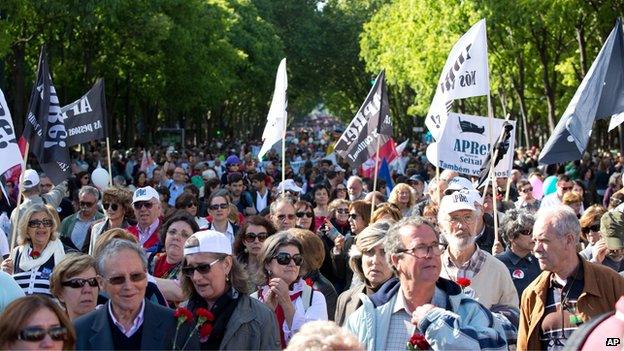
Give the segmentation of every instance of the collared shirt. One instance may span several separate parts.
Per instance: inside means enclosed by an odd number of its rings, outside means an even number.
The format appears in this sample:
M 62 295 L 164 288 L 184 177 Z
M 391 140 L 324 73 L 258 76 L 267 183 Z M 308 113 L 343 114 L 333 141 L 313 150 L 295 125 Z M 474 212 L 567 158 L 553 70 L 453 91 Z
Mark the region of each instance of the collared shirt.
M 113 313 L 111 303 L 108 304 L 108 311 L 111 318 L 113 322 L 124 335 L 128 338 L 135 334 L 142 324 L 144 320 L 145 300 L 143 300 L 139 313 L 135 318 L 130 328 L 127 331 L 124 326 L 118 321 Z
M 265 208 L 269 205 L 268 204 L 269 193 L 268 189 L 265 189 L 265 195 L 263 196 L 260 192 L 256 191 L 256 201 L 255 205 L 258 212 L 259 213 Z
M 526 288 L 541 272 L 538 261 L 532 254 L 529 254 L 524 257 L 520 257 L 513 252 L 508 247 L 505 252 L 495 256 L 498 259 L 505 264 L 509 271 L 513 282 L 520 299 L 523 292 Z
M 411 323 L 411 318 L 413 311 L 409 311 L 406 301 L 401 288 L 398 288 L 397 297 L 392 313 L 388 330 L 388 336 L 386 340 L 385 350 L 405 350 L 406 344 L 409 339 L 417 329 L 416 326 Z M 434 306 L 446 309 L 447 307 L 447 299 L 446 295 L 441 289 L 436 286 L 432 298 L 431 302 Z
M 480 248 L 476 247 L 476 250 L 468 261 L 458 267 L 452 260 L 448 249 L 443 253 L 442 260 L 442 266 L 450 280 L 457 281 L 458 278 L 467 278 L 472 279 L 477 274 L 478 274 L 486 260 L 486 257 L 484 253 Z
M 149 226 L 148 226 L 145 230 L 138 225 L 137 226 L 138 233 L 139 237 L 139 241 L 141 245 L 145 244 L 154 233 L 158 227 L 160 223 L 159 219 L 157 217 L 156 220 Z
M 171 206 L 175 206 L 175 202 L 178 196 L 182 194 L 184 191 L 185 183 L 181 184 L 174 183 L 176 182 L 172 180 L 168 187 L 170 193 L 170 197 L 168 203 Z
M 227 228 L 225 233 L 221 233 L 223 234 L 230 239 L 230 240 L 233 244 L 235 239 L 234 234 L 234 230 L 231 222 L 228 221 L 227 224 Z M 210 229 L 215 230 L 221 232 L 215 228 L 212 222 L 211 222 L 208 227 L 208 229 Z

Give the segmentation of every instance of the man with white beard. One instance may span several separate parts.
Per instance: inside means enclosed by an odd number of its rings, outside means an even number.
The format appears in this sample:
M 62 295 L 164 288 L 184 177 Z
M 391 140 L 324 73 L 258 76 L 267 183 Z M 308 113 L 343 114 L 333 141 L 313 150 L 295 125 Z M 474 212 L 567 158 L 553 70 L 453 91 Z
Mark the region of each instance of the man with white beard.
M 477 191 L 464 189 L 443 197 L 441 201 L 438 216 L 439 227 L 448 244 L 447 248 L 442 255 L 442 270 L 440 276 L 457 282 L 464 287 L 464 292 L 473 297 L 493 312 L 501 313 L 517 326 L 519 311 L 519 299 L 509 272 L 505 265 L 489 253 L 479 248 L 476 244 L 476 218 L 482 215 L 479 195 Z

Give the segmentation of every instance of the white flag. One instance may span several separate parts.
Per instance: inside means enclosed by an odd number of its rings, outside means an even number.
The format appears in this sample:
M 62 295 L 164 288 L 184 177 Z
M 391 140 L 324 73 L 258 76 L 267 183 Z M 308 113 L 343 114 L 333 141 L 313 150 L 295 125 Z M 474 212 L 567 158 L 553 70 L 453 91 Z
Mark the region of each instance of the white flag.
M 18 146 L 9 109 L 3 93 L 0 89 L 0 156 L 0 174 L 4 174 L 9 169 L 17 165 L 22 164 L 23 160 Z
M 285 137 L 287 118 L 287 84 L 286 57 L 280 61 L 276 76 L 275 88 L 271 105 L 267 118 L 267 122 L 262 136 L 263 144 L 258 154 L 258 159 L 261 160 L 264 155 L 270 150 L 273 145 Z
M 476 96 L 489 95 L 489 76 L 487 54 L 486 21 L 482 19 L 460 38 L 451 50 L 441 74 L 432 103 L 428 112 L 425 123 L 434 138 L 438 142 L 447 119 L 448 108 L 453 100 Z

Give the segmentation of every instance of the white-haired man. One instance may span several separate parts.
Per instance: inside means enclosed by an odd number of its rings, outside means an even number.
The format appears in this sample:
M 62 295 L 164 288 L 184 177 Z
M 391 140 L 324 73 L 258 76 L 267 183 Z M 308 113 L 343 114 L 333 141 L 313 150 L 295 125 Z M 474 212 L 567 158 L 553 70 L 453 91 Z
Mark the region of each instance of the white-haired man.
M 351 176 L 347 182 L 347 189 L 350 201 L 363 200 L 366 195 L 365 190 L 364 192 L 363 182 L 361 178 L 357 176 Z
M 476 231 L 477 217 L 482 215 L 480 209 L 475 206 L 479 198 L 478 192 L 471 190 L 461 190 L 445 196 L 441 199 L 438 217 L 439 227 L 448 244 L 446 251 L 442 255 L 442 277 L 455 281 L 469 282 L 469 286 L 465 290 L 487 308 L 495 312 L 499 312 L 506 316 L 512 323 L 516 324 L 519 313 L 519 302 L 518 295 L 508 270 L 505 265 L 489 253 L 479 248 L 476 243 Z
M 580 223 L 574 212 L 568 206 L 560 205 L 539 210 L 532 233 L 534 244 L 533 251 L 543 272 L 526 288 L 522 295 L 522 307 L 517 344 L 519 350 L 531 349 L 563 349 L 568 338 L 581 324 L 598 315 L 613 310 L 617 301 L 624 293 L 624 278 L 609 267 L 588 262 L 580 257 L 576 250 L 580 234 Z

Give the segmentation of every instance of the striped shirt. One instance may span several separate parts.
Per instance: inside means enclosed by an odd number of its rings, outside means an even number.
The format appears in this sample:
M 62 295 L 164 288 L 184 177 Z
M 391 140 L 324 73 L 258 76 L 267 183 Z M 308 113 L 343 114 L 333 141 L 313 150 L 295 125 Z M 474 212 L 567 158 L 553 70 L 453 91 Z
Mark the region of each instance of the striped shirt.
M 16 263 L 15 272 L 12 276 L 17 283 L 23 290 L 26 295 L 41 294 L 52 296 L 50 290 L 50 279 L 54 265 L 54 256 L 52 255 L 49 260 L 35 270 L 21 271 Z M 16 257 L 15 262 L 19 262 L 20 251 Z
M 486 260 L 486 256 L 482 250 L 477 247 L 475 251 L 469 260 L 458 267 L 453 261 L 449 253 L 448 249 L 443 253 L 442 260 L 442 265 L 449 279 L 456 281 L 459 278 L 466 278 L 471 279 L 480 272 Z

